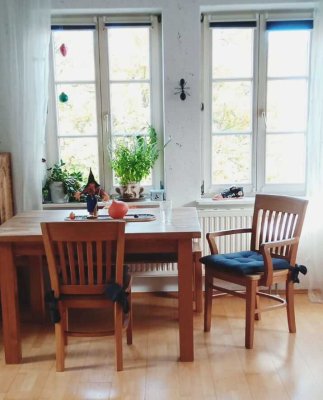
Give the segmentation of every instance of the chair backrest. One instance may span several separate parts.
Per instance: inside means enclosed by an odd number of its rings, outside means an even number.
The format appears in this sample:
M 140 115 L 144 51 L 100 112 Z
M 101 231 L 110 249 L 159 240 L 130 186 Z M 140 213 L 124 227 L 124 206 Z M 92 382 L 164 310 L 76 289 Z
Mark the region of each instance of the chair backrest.
M 44 245 L 47 258 L 51 284 L 55 297 L 59 297 L 62 294 L 81 294 L 86 295 L 103 294 L 107 283 L 113 281 L 122 285 L 123 277 L 124 250 L 125 242 L 125 221 L 75 221 L 73 222 L 63 222 L 41 223 Z
M 10 153 L 0 153 L 0 224 L 4 223 L 7 220 L 13 216 L 13 193 L 12 189 L 11 166 L 11 157 Z
M 278 241 L 295 238 L 300 238 L 301 233 L 306 211 L 308 200 L 287 196 L 260 194 L 256 194 L 252 225 L 251 244 L 251 251 L 259 250 L 259 247 L 262 243 L 270 241 Z M 273 256 L 281 257 L 287 259 L 292 266 L 295 262 L 298 247 L 298 243 L 295 244 L 274 248 L 272 252 Z

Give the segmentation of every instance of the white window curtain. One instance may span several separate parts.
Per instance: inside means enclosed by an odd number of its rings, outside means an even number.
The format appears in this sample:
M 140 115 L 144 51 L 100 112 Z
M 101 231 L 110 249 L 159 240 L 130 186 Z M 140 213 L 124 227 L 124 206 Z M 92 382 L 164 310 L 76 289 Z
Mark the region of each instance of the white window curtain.
M 308 267 L 308 273 L 306 280 L 308 283 L 310 300 L 314 302 L 323 302 L 323 0 L 319 1 L 317 10 L 315 12 L 314 23 L 312 61 L 311 69 L 312 71 L 311 94 L 309 114 L 308 155 L 308 187 L 307 194 L 309 199 L 309 203 L 298 254 L 298 261 Z
M 43 171 L 42 158 L 45 136 L 48 90 L 48 54 L 50 34 L 50 0 L 2 0 L 0 8 L 0 132 L 1 137 L 0 150 L 11 152 L 12 158 L 14 194 L 16 211 L 26 211 L 42 208 L 42 179 Z

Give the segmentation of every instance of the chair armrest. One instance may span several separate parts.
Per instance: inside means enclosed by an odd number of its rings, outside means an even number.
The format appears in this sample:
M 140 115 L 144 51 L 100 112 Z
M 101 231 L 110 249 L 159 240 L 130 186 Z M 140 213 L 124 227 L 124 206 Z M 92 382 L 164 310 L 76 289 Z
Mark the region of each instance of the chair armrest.
M 286 246 L 286 253 L 292 252 L 291 253 L 288 258 L 291 265 L 293 265 L 295 261 L 296 256 L 297 246 L 293 246 L 299 244 L 299 237 L 293 237 L 295 238 L 281 240 L 277 241 L 266 242 L 261 244 L 259 249 L 264 259 L 265 270 L 264 274 L 264 278 L 266 282 L 265 285 L 269 287 L 272 283 L 273 275 L 273 269 L 272 258 L 273 256 L 270 250 L 273 249 L 278 249 Z M 287 250 L 287 246 L 291 246 L 291 248 Z
M 206 236 L 209 246 L 212 255 L 213 254 L 218 254 L 218 248 L 215 239 L 217 237 L 247 233 L 251 233 L 253 229 L 249 228 L 240 228 L 238 229 L 232 229 L 219 231 L 211 232 L 207 233 Z

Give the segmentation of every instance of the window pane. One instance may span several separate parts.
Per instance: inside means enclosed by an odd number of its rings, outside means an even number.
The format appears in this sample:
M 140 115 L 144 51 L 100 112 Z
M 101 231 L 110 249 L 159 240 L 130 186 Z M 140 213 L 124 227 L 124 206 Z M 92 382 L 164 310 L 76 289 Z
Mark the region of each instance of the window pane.
M 307 122 L 308 85 L 306 79 L 299 80 L 294 79 L 290 80 L 276 80 L 268 82 L 267 105 L 267 131 L 272 132 L 279 132 L 306 131 Z
M 135 28 L 108 28 L 108 35 L 109 57 L 109 71 L 111 80 L 118 80 L 149 79 L 149 28 L 145 27 Z
M 212 29 L 212 41 L 213 45 L 212 50 L 212 64 L 213 78 L 250 78 L 253 73 L 253 36 L 254 32 L 253 28 L 234 28 L 230 29 Z
M 252 86 L 251 82 L 217 82 L 213 84 L 212 113 L 212 132 L 250 132 L 252 129 Z
M 150 85 L 145 83 L 133 83 L 115 84 L 111 83 L 110 87 L 111 111 L 111 115 L 112 135 L 127 135 L 140 132 L 150 124 Z
M 305 138 L 303 134 L 287 134 L 281 135 L 277 134 L 267 135 L 266 158 L 266 183 L 272 184 L 283 183 L 305 183 L 305 151 L 306 147 L 305 142 Z
M 249 135 L 229 135 L 221 136 L 213 135 L 212 140 L 212 184 L 223 184 L 246 183 L 251 183 L 251 139 Z
M 86 182 L 89 174 L 90 167 L 94 175 L 97 180 L 99 179 L 98 162 L 98 144 L 96 138 L 59 138 L 59 157 L 65 161 L 69 169 L 71 167 L 81 171 Z
M 303 30 L 301 31 L 268 31 L 268 77 L 288 77 L 303 76 L 308 74 L 309 65 L 310 31 Z
M 55 31 L 52 33 L 54 48 L 55 76 L 56 81 L 94 81 L 95 77 L 94 56 L 93 31 L 89 30 L 83 31 Z M 66 48 L 66 56 L 62 55 L 60 48 L 63 43 Z
M 57 85 L 56 90 L 56 94 L 58 109 L 58 136 L 69 135 L 97 135 L 97 124 L 96 105 L 95 84 L 66 84 L 64 85 Z M 68 101 L 64 102 L 59 102 L 59 97 L 61 93 L 65 93 L 68 97 Z

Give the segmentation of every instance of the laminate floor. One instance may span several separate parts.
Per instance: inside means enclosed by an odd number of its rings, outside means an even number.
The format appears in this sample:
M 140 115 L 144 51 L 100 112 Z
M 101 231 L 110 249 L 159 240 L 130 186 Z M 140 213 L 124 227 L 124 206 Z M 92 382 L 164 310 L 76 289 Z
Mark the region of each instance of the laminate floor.
M 142 294 L 134 296 L 134 322 L 133 345 L 128 347 L 124 340 L 124 371 L 116 373 L 114 363 L 114 337 L 86 338 L 70 338 L 66 359 L 66 371 L 61 373 L 55 371 L 55 346 L 53 326 L 49 323 L 41 324 L 22 322 L 23 350 L 23 363 L 19 365 L 5 365 L 2 343 L 0 336 L 0 399 L 31 400 L 125 399 L 166 400 L 180 399 L 251 400 L 319 400 L 323 399 L 323 304 L 311 304 L 305 294 L 296 294 L 297 334 L 288 334 L 285 309 L 264 313 L 261 320 L 256 322 L 254 350 L 244 349 L 244 300 L 227 296 L 214 300 L 211 333 L 203 333 L 203 314 L 194 314 L 195 361 L 191 363 L 178 363 L 179 345 L 177 315 L 177 300 L 174 296 L 162 294 Z M 79 317 L 71 316 L 74 324 L 85 325 L 102 325 L 103 314 L 93 313 L 89 314 L 84 313 Z

